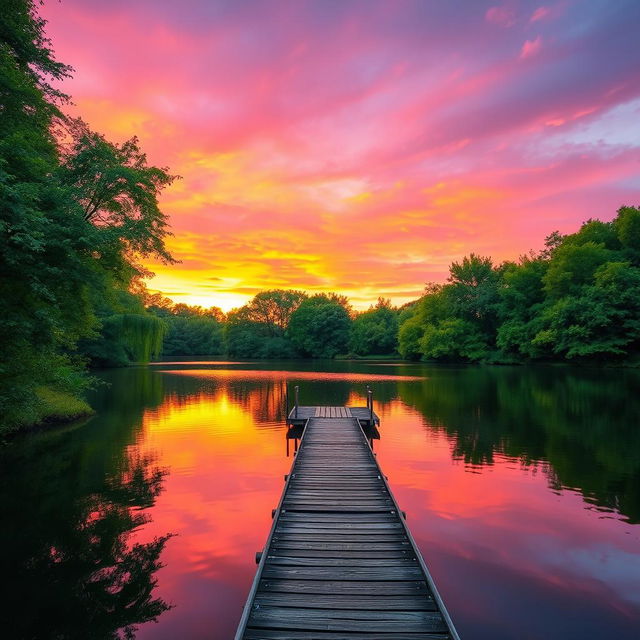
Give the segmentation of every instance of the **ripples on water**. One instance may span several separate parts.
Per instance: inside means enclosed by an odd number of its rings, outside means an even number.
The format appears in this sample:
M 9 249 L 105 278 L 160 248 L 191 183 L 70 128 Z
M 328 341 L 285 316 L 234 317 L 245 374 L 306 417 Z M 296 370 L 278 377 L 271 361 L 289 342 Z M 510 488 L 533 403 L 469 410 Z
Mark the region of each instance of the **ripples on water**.
M 126 628 L 140 639 L 232 638 L 255 571 L 254 553 L 263 546 L 289 465 L 285 423 L 287 395 L 299 384 L 301 404 L 365 405 L 365 385 L 371 385 L 382 424 L 375 451 L 463 639 L 549 638 L 636 638 L 640 623 L 640 405 L 637 372 L 558 368 L 434 367 L 419 364 L 339 362 L 284 363 L 208 361 L 200 359 L 103 372 L 105 382 L 92 399 L 99 414 L 84 424 L 35 434 L 14 441 L 0 451 L 3 575 L 12 587 L 3 599 L 6 638 L 105 638 L 123 636 Z

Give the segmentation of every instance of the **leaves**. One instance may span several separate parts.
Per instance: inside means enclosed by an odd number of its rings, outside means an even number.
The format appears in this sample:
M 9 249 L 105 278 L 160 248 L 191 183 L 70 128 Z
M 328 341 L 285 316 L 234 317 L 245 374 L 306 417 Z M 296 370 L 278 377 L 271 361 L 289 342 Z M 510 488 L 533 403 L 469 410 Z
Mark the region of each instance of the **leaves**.
M 145 257 L 155 256 L 166 262 L 174 262 L 164 245 L 164 240 L 169 233 L 167 217 L 159 208 L 158 199 L 161 191 L 172 183 L 178 177 L 169 174 L 167 169 L 148 165 L 146 155 L 140 150 L 138 139 L 134 137 L 120 145 L 108 142 L 103 136 L 90 130 L 82 120 L 72 120 L 69 129 L 73 141 L 63 148 L 62 162 L 58 172 L 61 184 L 69 188 L 70 195 L 82 208 L 84 220 L 90 222 L 103 231 L 107 237 L 116 237 L 125 249 Z
M 295 348 L 303 355 L 316 358 L 332 358 L 339 353 L 345 352 L 349 341 L 350 321 L 349 314 L 341 297 L 333 295 L 317 294 L 303 301 L 291 317 L 287 332 Z

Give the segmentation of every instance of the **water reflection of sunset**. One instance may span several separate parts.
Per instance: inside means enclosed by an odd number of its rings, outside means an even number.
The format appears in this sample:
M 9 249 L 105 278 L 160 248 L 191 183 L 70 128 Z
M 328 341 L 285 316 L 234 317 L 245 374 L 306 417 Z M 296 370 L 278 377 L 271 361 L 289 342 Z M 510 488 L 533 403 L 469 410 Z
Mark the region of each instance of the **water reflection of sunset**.
M 411 528 L 428 562 L 438 576 L 438 586 L 446 601 L 476 602 L 463 616 L 474 620 L 483 619 L 490 628 L 498 614 L 491 601 L 499 599 L 500 586 L 495 585 L 493 576 L 508 567 L 543 589 L 555 589 L 574 594 L 575 600 L 596 598 L 604 602 L 616 601 L 615 610 L 631 618 L 638 615 L 640 588 L 634 576 L 640 575 L 639 533 L 626 526 L 627 536 L 620 536 L 621 521 L 614 517 L 594 517 L 593 511 L 584 508 L 584 498 L 574 491 L 551 491 L 547 463 L 526 464 L 507 456 L 497 456 L 493 465 L 478 468 L 452 459 L 452 444 L 444 434 L 427 423 L 424 417 L 396 402 L 378 409 L 382 416 L 381 441 L 376 446 L 381 467 L 386 472 L 402 509 L 406 510 Z M 464 563 L 482 567 L 483 582 L 490 581 L 492 593 L 478 593 L 476 581 L 467 579 L 462 574 Z M 615 568 L 608 566 L 616 555 L 625 559 L 614 562 Z
M 195 369 L 173 370 L 161 370 L 162 373 L 169 373 L 179 375 L 186 375 L 203 377 L 222 378 L 283 380 L 292 377 L 299 380 L 320 380 L 327 381 L 332 380 L 353 382 L 382 381 L 405 381 L 422 380 L 423 378 L 419 376 L 389 375 L 365 373 L 300 371 L 284 371 L 242 369 L 242 370 L 230 369 L 220 369 L 216 370 L 204 369 Z
M 220 594 L 221 589 L 234 595 L 236 608 L 252 577 L 252 553 L 262 546 L 270 525 L 269 510 L 276 505 L 282 485 L 282 477 L 290 464 L 284 456 L 284 427 L 263 437 L 250 412 L 222 389 L 211 393 L 202 392 L 185 400 L 170 395 L 162 406 L 146 413 L 143 420 L 143 447 L 158 451 L 170 471 L 163 494 L 154 507 L 154 525 L 143 532 L 145 536 L 155 535 L 161 530 L 177 531 L 179 535 L 168 543 L 163 559 L 167 567 L 158 573 L 162 590 L 169 602 L 180 602 L 180 608 L 165 614 L 163 638 L 177 637 L 188 616 L 204 605 L 199 601 L 207 591 L 210 598 L 206 608 L 215 620 L 217 638 L 230 637 L 236 621 L 229 613 L 229 604 Z M 254 392 L 246 399 L 249 405 L 260 400 Z M 187 596 L 194 588 L 194 581 L 202 584 L 193 592 L 194 600 Z M 158 629 L 149 629 L 151 637 L 157 637 Z M 176 617 L 174 628 L 171 617 Z
M 400 365 L 397 377 L 374 364 L 334 365 L 333 372 L 259 369 L 253 363 L 194 365 L 186 362 L 154 367 L 152 377 L 162 381 L 163 401 L 145 409 L 133 451 L 152 454 L 168 470 L 163 489 L 150 512 L 151 520 L 136 532 L 142 542 L 168 532 L 179 534 L 169 540 L 161 559 L 166 566 L 158 572 L 157 594 L 176 607 L 163 614 L 158 625 L 142 625 L 139 637 L 165 640 L 177 636 L 231 638 L 255 571 L 254 552 L 262 548 L 271 524 L 270 511 L 276 506 L 292 459 L 286 457 L 284 414 L 287 388 L 299 384 L 304 400 L 360 406 L 366 403 L 366 384 L 372 380 L 377 412 L 381 416 L 380 439 L 374 441 L 374 449 L 440 590 L 463 637 L 515 638 L 524 618 L 532 638 L 543 637 L 550 620 L 561 629 L 570 610 L 577 619 L 571 629 L 588 636 L 589 628 L 615 630 L 623 637 L 629 621 L 640 612 L 640 595 L 634 578 L 640 570 L 639 531 L 606 503 L 608 498 L 587 490 L 589 480 L 574 479 L 563 469 L 556 438 L 551 449 L 536 422 L 528 426 L 529 442 L 521 440 L 522 434 L 497 428 L 497 416 L 512 412 L 514 374 L 502 370 L 492 374 L 476 369 L 434 369 L 420 365 Z M 548 372 L 530 381 L 533 398 L 549 406 Z M 568 405 L 568 412 L 581 405 L 598 428 L 598 406 L 587 396 Z M 516 425 L 535 412 L 524 397 L 517 399 L 525 412 L 508 423 Z M 552 385 L 569 388 L 569 381 L 555 380 Z M 555 402 L 556 421 L 560 420 L 560 406 Z M 581 491 L 562 488 L 568 483 Z

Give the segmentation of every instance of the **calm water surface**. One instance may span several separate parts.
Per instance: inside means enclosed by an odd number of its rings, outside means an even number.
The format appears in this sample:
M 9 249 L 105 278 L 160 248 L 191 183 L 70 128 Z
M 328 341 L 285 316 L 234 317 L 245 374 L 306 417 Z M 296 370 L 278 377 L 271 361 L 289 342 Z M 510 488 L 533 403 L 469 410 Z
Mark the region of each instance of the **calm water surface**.
M 247 363 L 195 361 L 159 363 L 147 367 L 103 372 L 104 385 L 92 397 L 98 414 L 82 425 L 28 435 L 0 448 L 1 563 L 6 591 L 0 602 L 2 638 L 124 638 L 126 630 L 140 639 L 232 639 L 255 571 L 254 553 L 263 546 L 291 459 L 287 454 L 284 422 L 286 389 L 299 384 L 301 404 L 364 405 L 366 384 L 371 385 L 382 424 L 374 448 L 463 640 L 639 638 L 640 618 L 640 372 L 558 368 L 436 367 L 418 364 L 338 362 L 324 363 Z

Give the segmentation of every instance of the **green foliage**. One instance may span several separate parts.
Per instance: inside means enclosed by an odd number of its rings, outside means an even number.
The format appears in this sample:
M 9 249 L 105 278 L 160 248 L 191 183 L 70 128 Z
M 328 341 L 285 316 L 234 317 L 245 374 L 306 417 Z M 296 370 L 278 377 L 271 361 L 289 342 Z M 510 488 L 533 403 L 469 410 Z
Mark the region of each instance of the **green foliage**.
M 389 301 L 379 297 L 377 304 L 365 312 L 356 315 L 351 328 L 349 347 L 351 352 L 360 355 L 381 354 L 390 354 L 395 352 L 397 347 L 398 319 L 398 312 Z
M 303 292 L 295 290 L 270 290 L 257 293 L 246 307 L 246 317 L 249 321 L 265 325 L 269 334 L 273 336 L 281 336 L 288 326 L 291 315 L 308 296 Z
M 545 291 L 550 298 L 555 299 L 578 294 L 582 286 L 586 285 L 592 282 L 595 271 L 601 265 L 617 256 L 602 243 L 597 243 L 590 241 L 583 243 L 578 243 L 571 241 L 567 241 L 559 247 L 550 263 L 544 278 Z
M 103 136 L 90 130 L 82 120 L 69 121 L 69 131 L 73 140 L 63 151 L 59 174 L 60 183 L 67 188 L 72 198 L 80 204 L 84 220 L 97 226 L 105 237 L 105 245 L 118 247 L 118 256 L 127 251 L 142 256 L 156 256 L 167 262 L 173 261 L 164 245 L 164 239 L 169 234 L 166 215 L 159 209 L 158 200 L 160 192 L 177 178 L 169 174 L 167 169 L 148 165 L 146 156 L 139 148 L 138 139 L 134 137 L 119 145 L 108 142 Z
M 503 359 L 534 357 L 541 354 L 531 343 L 540 329 L 538 315 L 545 299 L 544 280 L 548 265 L 548 261 L 539 256 L 523 256 L 518 263 L 506 263 L 502 269 L 502 279 L 498 291 L 499 296 L 498 313 L 500 321 L 496 336 L 496 346 L 502 354 Z
M 351 320 L 345 304 L 345 299 L 339 296 L 328 294 L 317 294 L 303 301 L 298 308 L 291 316 L 287 332 L 296 350 L 304 356 L 316 358 L 332 358 L 339 353 L 344 352 L 348 347 Z
M 498 289 L 500 280 L 500 273 L 493 266 L 491 259 L 472 254 L 461 261 L 451 265 L 449 282 L 444 285 L 430 285 L 410 316 L 399 327 L 399 351 L 403 357 L 414 359 L 419 357 L 444 361 L 476 361 L 488 358 L 495 348 L 495 338 L 499 305 Z
M 161 319 L 149 314 L 125 313 L 117 313 L 102 318 L 100 334 L 96 339 L 84 342 L 81 346 L 83 353 L 89 357 L 93 365 L 99 367 L 124 366 L 134 363 L 145 363 L 158 356 L 162 350 L 164 336 L 167 330 L 167 325 Z
M 221 310 L 215 307 L 207 310 L 182 304 L 172 304 L 169 300 L 156 298 L 149 301 L 155 304 L 147 309 L 163 321 L 167 328 L 162 345 L 162 354 L 167 356 L 188 355 L 218 355 L 224 353 L 223 336 L 223 325 L 224 315 Z
M 162 348 L 162 354 L 167 355 L 215 355 L 222 354 L 224 350 L 222 339 L 222 325 L 215 318 L 203 316 L 186 317 L 177 315 L 167 318 L 168 330 Z
M 453 263 L 450 268 L 449 284 L 444 290 L 449 301 L 449 305 L 455 317 L 465 320 L 474 326 L 476 330 L 487 335 L 488 340 L 492 338 L 496 328 L 499 273 L 494 267 L 490 258 L 482 257 L 472 253 L 469 257 L 465 257 L 461 263 Z
M 606 262 L 595 271 L 592 284 L 583 288 L 578 295 L 565 297 L 543 310 L 544 328 L 538 335 L 538 339 L 547 341 L 554 353 L 570 359 L 585 357 L 609 359 L 635 351 L 640 343 L 640 269 L 632 266 L 627 262 Z
M 637 261 L 640 256 L 640 209 L 632 207 L 621 207 L 618 212 L 618 215 L 613 225 L 620 243 L 626 250 L 630 252 L 631 258 Z
M 399 327 L 398 340 L 398 351 L 403 358 L 411 360 L 417 360 L 421 358 L 420 343 L 424 331 L 420 316 L 416 311 L 402 322 Z
M 224 341 L 226 353 L 231 357 L 246 358 L 290 358 L 296 355 L 294 347 L 287 331 L 292 316 L 307 297 L 304 292 L 293 290 L 271 290 L 258 293 L 246 306 L 229 312 L 224 330 Z
M 420 351 L 426 358 L 447 361 L 457 361 L 461 360 L 476 361 L 480 360 L 487 355 L 488 347 L 486 336 L 471 322 L 458 318 L 448 318 L 437 324 L 429 324 L 424 327 L 423 335 L 419 342 Z
M 263 343 L 270 337 L 267 326 L 262 323 L 251 322 L 248 318 L 244 307 L 240 309 L 230 312 L 227 317 L 227 322 L 224 328 L 224 340 L 227 354 L 232 357 L 243 358 L 253 358 L 258 357 Z
M 36 389 L 42 385 L 63 392 L 68 370 L 81 371 L 83 363 L 77 352 L 78 343 L 90 341 L 109 328 L 107 318 L 123 312 L 116 307 L 120 293 L 127 292 L 139 270 L 136 256 L 153 254 L 169 260 L 164 244 L 166 220 L 157 207 L 157 194 L 172 178 L 163 170 L 148 166 L 134 139 L 121 146 L 112 145 L 80 123 L 71 123 L 72 144 L 61 153 L 55 136 L 66 126 L 59 107 L 67 98 L 49 83 L 69 75 L 71 69 L 55 60 L 44 32 L 44 21 L 36 15 L 36 3 L 28 0 L 8 0 L 0 26 L 0 252 L 0 297 L 4 303 L 0 322 L 0 344 L 4 345 L 0 365 L 0 404 L 4 429 L 38 421 Z M 146 321 L 150 334 L 142 339 L 142 322 L 123 320 L 129 351 L 137 356 L 148 353 L 159 333 Z M 115 176 L 122 189 L 104 191 L 105 176 Z M 79 393 L 79 386 L 70 393 Z

